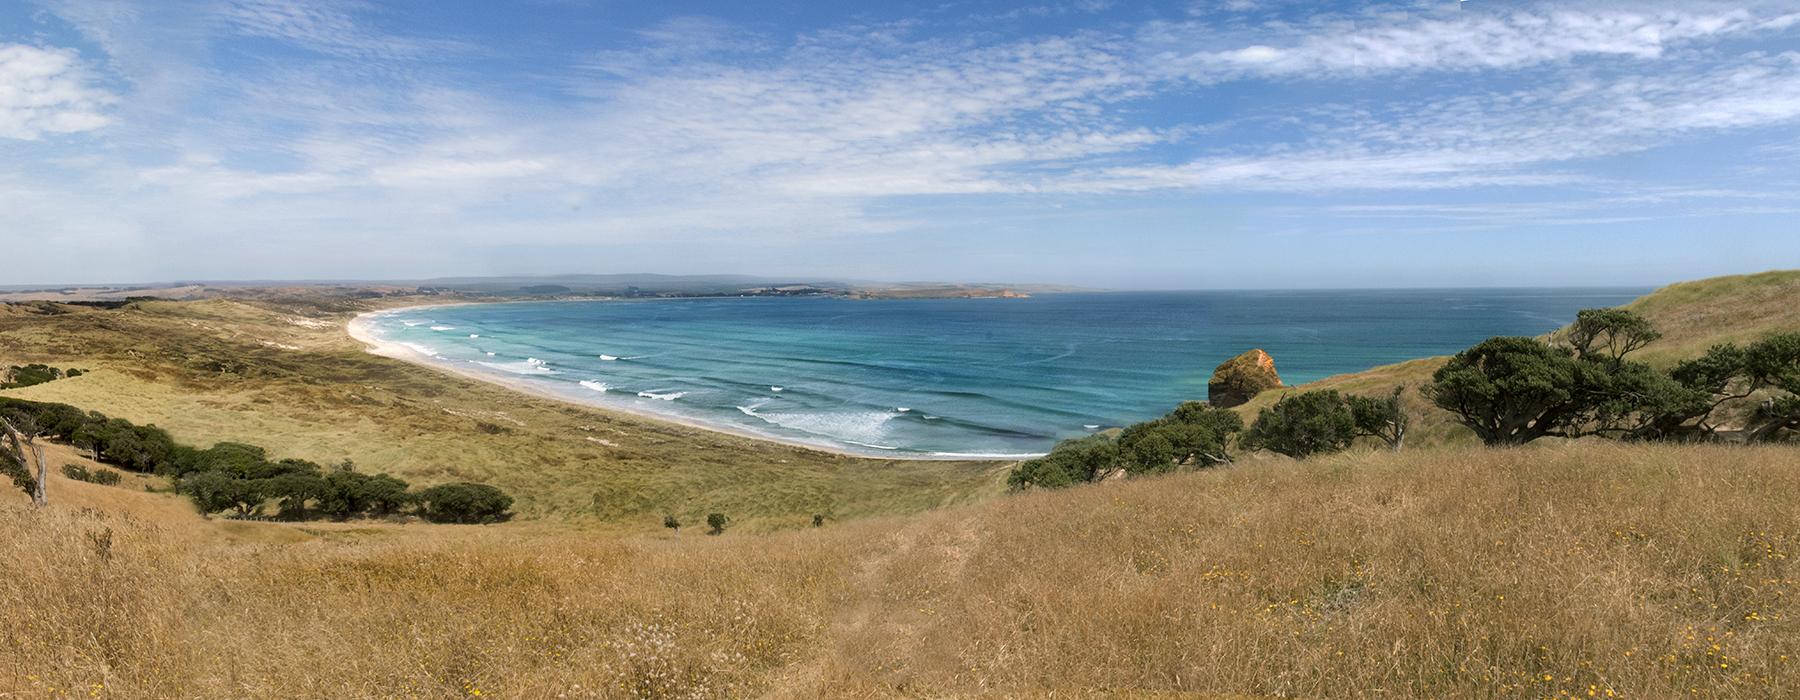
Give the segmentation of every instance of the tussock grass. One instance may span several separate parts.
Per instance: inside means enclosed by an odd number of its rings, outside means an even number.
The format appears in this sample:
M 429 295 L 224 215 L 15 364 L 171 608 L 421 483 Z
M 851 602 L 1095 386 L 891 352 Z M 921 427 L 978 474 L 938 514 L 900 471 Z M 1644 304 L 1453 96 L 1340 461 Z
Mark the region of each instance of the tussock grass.
M 982 504 L 768 535 L 585 537 L 531 523 L 495 527 L 318 525 L 302 543 L 166 535 L 200 526 L 196 516 L 127 516 L 82 508 L 76 495 L 36 513 L 12 493 L 0 500 L 0 610 L 0 691 L 93 690 L 120 697 L 454 696 L 549 697 L 924 696 L 1144 691 L 1260 696 L 1544 697 L 1559 695 L 1786 697 L 1800 693 L 1800 520 L 1800 460 L 1791 449 L 1711 446 L 1638 446 L 1593 442 L 1504 450 L 1441 448 L 1396 454 L 1362 451 L 1306 462 L 1271 459 L 1218 470 L 1004 497 Z

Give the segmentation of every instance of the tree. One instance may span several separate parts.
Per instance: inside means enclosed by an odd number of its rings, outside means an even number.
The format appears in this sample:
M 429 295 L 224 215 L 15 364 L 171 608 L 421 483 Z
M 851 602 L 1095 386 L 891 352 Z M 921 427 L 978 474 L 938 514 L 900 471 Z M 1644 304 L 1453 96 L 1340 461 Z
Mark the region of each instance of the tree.
M 180 480 L 177 486 L 178 491 L 187 495 L 203 515 L 242 506 L 247 501 L 251 490 L 243 487 L 243 482 L 218 471 L 205 471 L 195 473 Z M 250 511 L 241 509 L 245 514 Z
M 385 516 L 398 511 L 413 501 L 413 496 L 408 493 L 409 485 L 406 481 L 385 473 L 381 473 L 370 477 L 362 483 L 363 490 L 362 497 L 366 505 L 367 512 L 379 516 Z M 507 504 L 510 506 L 510 497 Z
M 1150 461 L 1126 464 L 1127 470 L 1135 473 L 1166 471 L 1180 465 L 1211 466 L 1231 462 L 1226 446 L 1230 436 L 1243 430 L 1242 418 L 1235 411 L 1215 407 L 1203 402 L 1185 402 L 1162 418 L 1128 427 L 1120 436 L 1121 446 L 1137 456 L 1151 458 Z M 1153 438 L 1167 440 L 1173 459 L 1165 463 L 1160 460 L 1161 447 L 1154 443 Z M 1150 439 L 1153 444 L 1138 449 L 1137 442 Z
M 41 446 L 36 444 L 36 439 L 41 431 L 34 417 L 26 413 L 13 411 L 6 415 L 0 415 L 0 440 L 4 440 L 4 451 L 11 453 L 7 460 L 16 464 L 10 471 L 16 484 L 22 487 L 29 485 L 28 490 L 36 507 L 47 506 L 47 463 Z M 30 465 L 35 463 L 35 476 L 31 476 Z
M 720 535 L 730 523 L 730 519 L 724 514 L 715 512 L 708 515 L 706 521 L 710 530 L 708 534 L 713 535 Z
M 265 494 L 269 497 L 279 499 L 280 517 L 287 520 L 304 520 L 307 516 L 306 504 L 310 501 L 322 501 L 332 493 L 330 487 L 325 479 L 316 473 L 307 473 L 297 471 L 262 480 Z
M 1745 437 L 1752 442 L 1773 441 L 1785 432 L 1800 431 L 1800 332 L 1771 335 L 1748 348 L 1745 354 L 1747 371 L 1756 385 L 1786 394 L 1766 399 L 1752 415 L 1745 429 Z
M 1578 400 L 1577 377 L 1581 367 L 1570 352 L 1529 337 L 1495 337 L 1457 354 L 1434 373 L 1432 381 L 1422 392 L 1438 406 L 1454 414 L 1487 445 L 1520 445 L 1548 435 L 1565 435 L 1583 415 L 1584 404 Z
M 1089 481 L 1113 466 L 1119 455 L 1118 445 L 1104 434 L 1062 441 L 1047 455 L 1021 463 L 1008 477 L 1009 485 L 1016 489 L 1031 486 L 1046 488 L 1061 488 Z
M 813 527 L 818 528 L 823 526 L 825 522 L 825 515 L 816 513 L 812 517 L 812 523 Z
M 681 523 L 673 514 L 665 514 L 663 521 L 663 526 L 668 529 L 672 530 L 677 538 L 679 535 Z
M 421 513 L 426 519 L 438 522 L 469 523 L 487 523 L 502 520 L 509 516 L 508 510 L 514 502 L 512 498 L 499 489 L 488 485 L 463 482 L 435 485 L 419 492 L 416 497 Z
M 1662 334 L 1654 329 L 1648 320 L 1629 310 L 1613 308 L 1579 310 L 1576 322 L 1568 328 L 1566 339 L 1578 359 L 1596 359 L 1616 365 L 1624 361 L 1625 356 L 1660 338 Z
M 1268 450 L 1299 459 L 1316 454 L 1340 451 L 1348 447 L 1356 436 L 1356 424 L 1350 406 L 1336 390 L 1318 390 L 1282 397 L 1274 406 L 1262 409 L 1243 439 L 1245 448 Z
M 1390 395 L 1384 398 L 1378 398 L 1352 395 L 1346 397 L 1358 434 L 1380 439 L 1394 451 L 1399 451 L 1403 446 L 1410 420 L 1401 399 L 1405 386 L 1396 386 Z
M 1691 392 L 1688 402 L 1677 406 L 1660 420 L 1672 434 L 1714 437 L 1724 428 L 1715 416 L 1726 406 L 1762 393 L 1770 395 L 1743 419 L 1742 434 L 1750 442 L 1769 442 L 1800 428 L 1800 370 L 1800 333 L 1782 333 L 1769 336 L 1746 347 L 1730 344 L 1714 345 L 1703 356 L 1679 363 L 1670 374 L 1672 380 Z

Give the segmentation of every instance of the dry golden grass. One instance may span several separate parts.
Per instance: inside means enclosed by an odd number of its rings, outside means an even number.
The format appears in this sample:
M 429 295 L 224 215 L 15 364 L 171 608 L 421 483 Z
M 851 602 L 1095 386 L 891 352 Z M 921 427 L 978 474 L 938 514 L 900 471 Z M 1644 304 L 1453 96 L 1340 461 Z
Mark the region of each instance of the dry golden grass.
M 904 518 L 880 518 L 768 535 L 587 538 L 529 523 L 494 527 L 324 525 L 303 529 L 304 543 L 172 535 L 203 524 L 192 514 L 126 515 L 81 507 L 82 495 L 53 484 L 51 509 L 34 513 L 15 492 L 0 496 L 0 611 L 0 692 L 137 697 L 520 697 L 954 696 L 1158 691 L 1250 696 L 1545 697 L 1794 697 L 1800 681 L 1800 459 L 1791 448 L 1688 447 L 1577 443 L 1522 449 L 1441 448 L 1404 453 L 1360 452 L 1307 462 L 1267 460 L 1214 471 L 1013 496 Z
M 815 513 L 846 517 L 912 512 L 999 494 L 1007 465 L 993 462 L 931 462 L 860 459 L 718 433 L 545 399 L 367 353 L 345 334 L 343 325 L 363 303 L 331 297 L 141 303 L 115 312 L 48 305 L 62 314 L 47 315 L 0 304 L 0 364 L 35 362 L 94 370 L 83 376 L 5 392 L 6 396 L 65 403 L 168 429 L 181 442 L 203 446 L 224 440 L 261 444 L 274 455 L 331 463 L 350 457 L 366 472 L 389 471 L 420 484 L 462 480 L 495 484 L 515 495 L 520 516 L 616 529 L 657 530 L 666 511 L 696 523 L 710 512 L 724 512 L 752 530 L 805 526 Z

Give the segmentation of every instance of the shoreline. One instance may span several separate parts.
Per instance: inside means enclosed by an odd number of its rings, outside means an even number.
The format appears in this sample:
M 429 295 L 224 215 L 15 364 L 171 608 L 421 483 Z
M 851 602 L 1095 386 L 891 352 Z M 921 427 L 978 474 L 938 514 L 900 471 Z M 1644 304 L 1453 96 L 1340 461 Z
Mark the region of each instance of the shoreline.
M 345 332 L 353 340 L 363 345 L 365 352 L 492 385 L 530 396 L 605 412 L 615 412 L 636 418 L 850 458 L 874 461 L 974 462 L 1009 463 L 1037 457 L 1042 454 L 994 455 L 944 453 L 926 454 L 907 452 L 859 452 L 826 444 L 783 438 L 667 414 L 581 400 L 546 389 L 525 384 L 508 382 L 501 378 L 446 362 L 438 362 L 402 344 L 381 339 L 371 331 L 372 317 L 422 309 L 472 305 L 488 303 L 529 303 L 521 301 L 501 302 L 452 302 L 410 305 L 359 313 L 345 324 Z M 565 301 L 597 301 L 593 300 L 560 300 Z

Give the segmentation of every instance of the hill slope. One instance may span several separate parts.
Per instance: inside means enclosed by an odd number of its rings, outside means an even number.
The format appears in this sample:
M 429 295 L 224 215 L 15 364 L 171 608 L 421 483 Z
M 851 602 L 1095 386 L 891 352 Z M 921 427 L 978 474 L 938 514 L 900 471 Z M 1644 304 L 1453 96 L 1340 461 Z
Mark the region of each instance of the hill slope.
M 1347 697 L 1382 691 L 1404 697 L 1793 697 L 1800 688 L 1800 460 L 1793 448 L 1573 442 L 1504 450 L 1438 445 L 1396 454 L 1362 449 L 1304 462 L 1253 455 L 1228 468 L 994 498 L 997 465 L 887 465 L 850 461 L 533 401 L 360 353 L 333 325 L 348 309 L 214 302 L 139 305 L 123 312 L 0 310 L 0 361 L 42 360 L 100 370 L 16 393 L 82 403 L 199 438 L 244 438 L 327 460 L 352 447 L 399 466 L 441 457 L 517 488 L 542 519 L 488 527 L 363 522 L 292 525 L 202 520 L 175 495 L 51 479 L 51 506 L 35 511 L 17 490 L 0 488 L 0 611 L 0 694 L 142 697 L 482 696 L 521 697 L 849 697 L 1112 694 L 1145 690 L 1220 696 Z M 596 533 L 569 529 L 562 517 L 612 500 L 582 500 L 604 487 L 617 494 L 718 493 L 778 528 L 824 502 L 858 515 L 936 509 L 763 534 Z M 1793 300 L 1793 273 L 1714 281 L 1641 301 L 1681 348 L 1792 326 L 1791 316 L 1740 307 Z M 1436 360 L 1421 360 L 1319 383 L 1363 391 L 1428 377 Z M 566 439 L 604 429 L 627 452 L 587 460 L 588 441 Z M 53 464 L 86 460 L 53 445 Z
M 843 517 L 915 511 L 998 494 L 1005 465 L 995 463 L 894 461 L 853 458 L 754 440 L 539 398 L 367 353 L 344 333 L 344 324 L 366 303 L 329 296 L 301 296 L 281 299 L 140 302 L 115 311 L 59 305 L 0 306 L 0 365 L 41 362 L 93 372 L 0 394 L 37 401 L 61 402 L 169 430 L 178 441 L 199 446 L 233 440 L 265 446 L 276 457 L 296 457 L 329 465 L 350 457 L 366 472 L 390 471 L 420 483 L 462 480 L 495 484 L 516 495 L 521 516 L 655 529 L 666 511 L 696 522 L 710 512 L 724 512 L 751 528 L 801 527 L 816 513 Z
M 1631 357 L 1665 368 L 1687 358 L 1698 357 L 1714 344 L 1753 341 L 1771 333 L 1800 331 L 1800 269 L 1714 278 L 1668 285 L 1624 306 L 1646 317 L 1664 336 Z M 1353 394 L 1378 395 L 1391 391 L 1394 386 L 1406 386 L 1403 399 L 1415 421 L 1408 439 L 1410 444 L 1469 444 L 1475 437 L 1417 392 L 1448 357 L 1431 357 L 1377 367 L 1361 372 L 1339 375 L 1287 389 L 1266 392 L 1236 409 L 1249 421 L 1284 395 L 1308 390 L 1331 389 Z
M 117 697 L 239 697 L 400 696 L 589 697 L 840 697 L 1119 693 L 1128 689 L 1296 697 L 1354 697 L 1378 688 L 1403 697 L 1605 697 L 1794 697 L 1800 681 L 1800 460 L 1790 448 L 1589 444 L 1506 450 L 1438 448 L 1400 453 L 1361 451 L 1308 462 L 1265 460 L 1217 470 L 1027 494 L 902 518 L 880 518 L 770 535 L 591 537 L 535 527 L 245 525 L 294 533 L 307 541 L 281 546 L 252 531 L 231 540 L 201 531 L 197 517 L 144 509 L 83 510 L 84 496 L 59 484 L 50 510 L 31 512 L 16 491 L 0 493 L 0 609 L 14 611 L 0 634 L 0 693 L 100 688 Z M 174 497 L 120 490 L 114 499 Z

